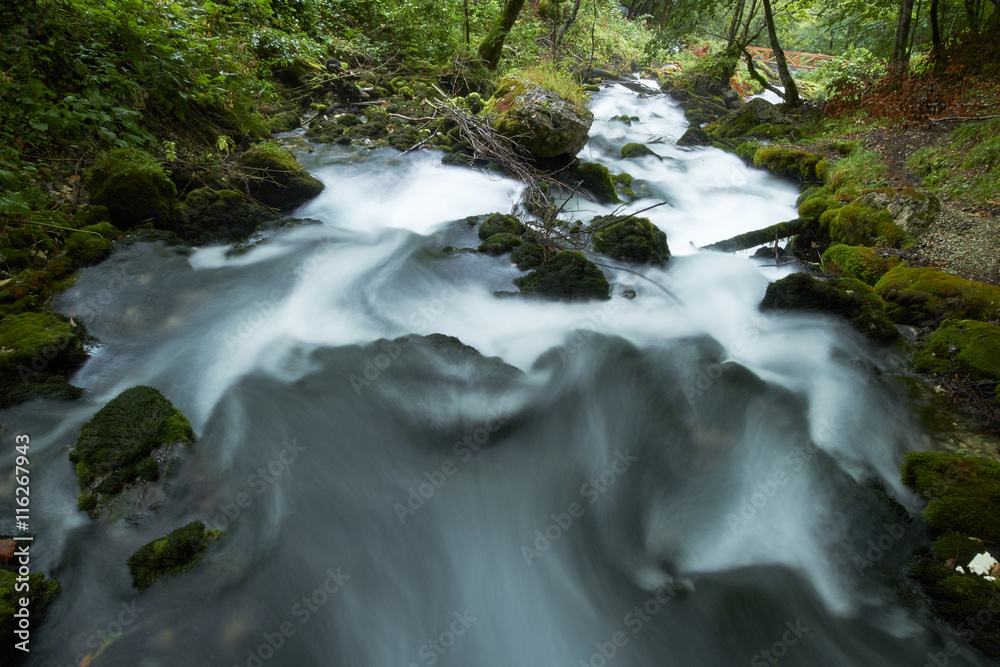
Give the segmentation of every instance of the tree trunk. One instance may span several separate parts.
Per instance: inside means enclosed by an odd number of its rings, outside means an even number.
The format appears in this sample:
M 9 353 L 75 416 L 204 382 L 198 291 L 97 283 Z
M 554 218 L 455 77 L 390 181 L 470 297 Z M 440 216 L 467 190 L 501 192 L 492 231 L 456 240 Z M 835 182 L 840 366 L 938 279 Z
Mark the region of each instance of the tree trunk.
M 898 17 L 893 49 L 892 58 L 892 63 L 907 63 L 909 59 L 908 57 L 907 44 L 908 40 L 913 7 L 913 0 L 901 0 L 900 10 Z
M 916 12 L 912 22 L 913 24 L 910 34 L 907 55 L 908 58 L 913 54 L 913 47 L 917 31 L 918 31 L 923 0 L 917 0 Z
M 493 70 L 497 67 L 505 40 L 526 0 L 507 0 L 501 13 L 496 22 L 481 43 L 478 50 L 479 59 L 485 61 L 489 69 Z
M 768 33 L 771 46 L 775 59 L 779 75 L 784 91 L 784 100 L 787 105 L 793 108 L 802 105 L 799 97 L 796 84 L 790 73 L 784 52 L 781 47 L 777 37 L 770 0 L 763 0 L 763 4 Z
M 968 23 L 968 27 L 973 33 L 977 32 L 978 25 L 977 24 L 975 10 L 972 0 L 965 0 L 964 4 Z
M 727 41 L 730 46 L 735 42 L 740 28 L 742 24 L 742 17 L 745 6 L 745 0 L 738 0 L 733 15 L 726 37 Z
M 941 48 L 941 38 L 938 20 L 938 8 L 939 0 L 932 0 L 930 7 L 930 20 L 932 36 L 932 45 L 933 53 L 936 57 L 939 53 Z
M 747 46 L 749 35 L 758 5 L 757 0 L 751 0 L 751 5 L 750 10 L 746 17 L 746 21 L 740 39 L 740 44 Z
M 576 19 L 582 0 L 575 0 L 572 8 L 568 17 L 558 28 L 555 38 L 556 48 L 558 48 L 564 38 L 567 31 L 572 26 Z

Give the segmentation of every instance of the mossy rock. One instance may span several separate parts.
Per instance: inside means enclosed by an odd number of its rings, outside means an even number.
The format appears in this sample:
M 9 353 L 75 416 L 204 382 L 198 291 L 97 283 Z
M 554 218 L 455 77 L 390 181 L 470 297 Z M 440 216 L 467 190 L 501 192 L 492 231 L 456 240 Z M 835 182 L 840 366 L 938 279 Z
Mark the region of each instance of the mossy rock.
M 547 259 L 532 272 L 513 281 L 522 293 L 536 295 L 551 299 L 570 301 L 579 301 L 593 299 L 610 299 L 610 287 L 604 275 L 596 265 L 579 252 L 564 250 Z
M 197 244 L 203 244 L 217 242 L 235 242 L 245 239 L 259 226 L 276 220 L 278 216 L 267 208 L 249 201 L 242 193 L 228 189 L 217 190 L 206 187 L 191 191 L 177 207 L 177 218 L 176 233 L 185 240 Z
M 527 227 L 517 218 L 511 215 L 499 213 L 492 213 L 480 226 L 478 232 L 479 238 L 484 241 L 493 236 L 499 234 L 508 234 L 518 236 L 523 234 L 527 231 Z
M 296 129 L 301 126 L 301 121 L 297 113 L 289 111 L 279 113 L 268 119 L 269 128 L 271 133 L 277 133 L 288 132 Z
M 878 255 L 874 249 L 864 246 L 853 246 L 838 244 L 830 247 L 823 253 L 822 258 L 824 270 L 834 275 L 851 277 L 873 286 L 890 270 L 899 264 L 900 260 L 896 257 L 885 257 Z
M 740 144 L 734 150 L 735 154 L 746 162 L 752 163 L 756 152 L 762 148 L 764 144 L 754 141 L 748 141 Z
M 249 178 L 244 181 L 244 193 L 267 206 L 281 210 L 289 210 L 306 202 L 318 195 L 324 188 L 323 184 L 307 172 L 296 160 L 290 152 L 277 146 L 267 145 L 249 149 L 238 158 L 237 162 L 247 173 Z
M 175 201 L 177 196 L 176 186 L 153 156 L 144 151 L 129 148 L 112 150 L 100 156 L 95 162 L 90 172 L 89 185 L 91 203 L 107 208 L 112 223 L 119 228 L 127 230 L 141 223 L 150 222 L 158 229 L 169 229 L 173 221 Z
M 29 601 L 27 607 L 31 624 L 32 637 L 34 637 L 44 618 L 47 610 L 62 591 L 57 580 L 45 577 L 43 573 L 38 572 L 29 574 L 26 582 L 29 592 L 15 590 L 18 575 L 15 571 L 0 570 L 0 663 L 10 666 L 18 664 L 28 654 L 14 647 L 16 643 L 23 640 L 15 634 L 18 621 L 14 616 L 15 612 L 21 609 L 20 599 L 26 597 Z M 29 542 L 22 542 L 19 544 L 32 544 Z
M 511 261 L 516 264 L 518 268 L 525 271 L 529 271 L 543 265 L 547 255 L 546 250 L 543 246 L 530 241 L 526 241 L 514 248 L 511 255 Z
M 163 577 L 178 575 L 194 566 L 199 560 L 208 546 L 223 535 L 223 531 L 215 530 L 207 530 L 202 522 L 194 521 L 168 534 L 141 547 L 129 557 L 128 564 L 133 587 L 141 592 Z
M 129 485 L 143 481 L 156 481 L 166 464 L 153 456 L 155 450 L 165 446 L 179 444 L 187 446 L 192 444 L 195 436 L 190 424 L 184 415 L 177 409 L 156 389 L 148 386 L 136 386 L 124 391 L 98 411 L 91 420 L 83 425 L 75 447 L 69 454 L 70 461 L 75 464 L 79 485 L 82 490 L 79 502 L 82 510 L 100 508 Z
M 27 312 L 5 316 L 0 322 L 0 408 L 5 408 L 35 397 L 76 398 L 80 390 L 67 384 L 61 376 L 81 365 L 86 358 L 80 331 L 59 315 L 43 312 Z
M 1000 659 L 1000 614 L 988 612 L 996 609 L 1000 588 L 999 584 L 971 574 L 962 574 L 941 565 L 928 558 L 923 558 L 910 571 L 909 576 L 920 585 L 921 589 L 930 599 L 935 612 L 946 622 L 956 629 L 965 640 L 991 658 Z M 988 613 L 985 617 L 984 610 Z
M 942 532 L 951 531 L 983 540 L 988 545 L 1000 545 L 1000 464 L 985 458 L 938 452 L 911 452 L 905 455 L 901 470 L 903 483 L 929 501 L 924 511 L 924 518 L 930 526 Z
M 622 261 L 659 265 L 665 264 L 670 256 L 666 234 L 647 219 L 633 216 L 629 216 L 600 230 L 594 234 L 593 249 L 598 252 Z M 614 216 L 598 216 L 591 221 L 591 226 L 598 226 L 612 219 Z
M 597 198 L 603 203 L 620 203 L 615 184 L 607 167 L 598 163 L 582 162 L 577 165 L 577 172 L 584 183 Z
M 821 223 L 827 227 L 831 238 L 834 243 L 849 245 L 868 245 L 886 247 L 900 248 L 906 243 L 906 233 L 894 221 L 888 210 L 874 209 L 860 203 L 853 202 L 840 208 L 827 208 L 820 217 Z
M 482 242 L 477 251 L 492 255 L 498 255 L 512 251 L 513 249 L 522 244 L 522 240 L 519 236 L 509 233 L 498 233 L 490 236 Z
M 808 310 L 832 313 L 845 317 L 855 328 L 867 337 L 877 341 L 890 341 L 897 338 L 898 333 L 884 312 L 884 304 L 871 287 L 853 278 L 836 278 L 826 281 L 818 279 L 804 273 L 796 273 L 769 284 L 760 306 L 761 310 Z
M 484 104 L 483 112 L 492 117 L 496 130 L 517 142 L 534 157 L 546 159 L 564 155 L 575 155 L 586 144 L 593 119 L 592 112 L 581 106 L 577 106 L 554 93 L 519 77 L 509 76 L 500 80 L 494 96 Z
M 121 231 L 109 223 L 105 222 L 84 227 L 78 232 L 71 234 L 67 239 L 63 247 L 63 251 L 71 261 L 74 268 L 78 268 L 96 265 L 108 257 L 111 252 L 111 241 L 122 236 Z
M 917 354 L 914 360 L 917 370 L 930 373 L 943 374 L 960 374 L 974 380 L 983 380 L 1000 384 L 1000 325 L 969 320 L 954 320 L 945 323 L 928 339 L 924 347 Z M 1000 385 L 997 385 L 996 399 L 1000 402 Z
M 967 565 L 980 553 L 987 549 L 982 541 L 954 532 L 949 532 L 939 536 L 934 542 L 932 548 L 933 555 L 939 562 L 944 563 L 951 559 L 955 560 L 955 565 L 960 565 L 967 569 Z
M 1000 287 L 985 283 L 973 281 L 930 268 L 913 268 L 899 266 L 891 270 L 876 283 L 875 290 L 886 301 L 886 310 L 890 318 L 899 323 L 923 326 L 936 323 L 946 318 L 956 318 L 989 321 L 1000 319 Z
M 763 167 L 777 174 L 798 179 L 803 182 L 810 182 L 819 180 L 816 170 L 816 166 L 823 158 L 819 155 L 783 146 L 766 146 L 759 149 L 754 156 L 754 164 L 759 167 Z
M 620 154 L 623 159 L 628 159 L 639 158 L 647 156 L 655 156 L 657 159 L 662 160 L 662 158 L 644 144 L 640 143 L 629 143 L 621 147 Z
M 804 200 L 799 204 L 798 211 L 798 217 L 818 221 L 826 210 L 842 208 L 841 204 L 830 197 L 820 196 L 815 196 Z

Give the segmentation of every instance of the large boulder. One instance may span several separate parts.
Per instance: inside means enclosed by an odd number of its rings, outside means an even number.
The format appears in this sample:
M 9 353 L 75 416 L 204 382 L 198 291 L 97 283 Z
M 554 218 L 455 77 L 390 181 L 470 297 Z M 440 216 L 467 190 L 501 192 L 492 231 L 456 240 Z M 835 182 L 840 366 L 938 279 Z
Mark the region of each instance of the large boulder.
M 534 157 L 545 159 L 566 155 L 572 156 L 579 152 L 586 143 L 593 116 L 588 110 L 575 105 L 552 92 L 521 78 L 512 76 L 502 79 L 495 94 L 485 105 L 484 112 L 494 117 L 494 123 L 497 130 L 516 141 Z
M 883 302 L 869 286 L 854 278 L 837 278 L 827 281 L 821 280 L 804 273 L 796 273 L 769 284 L 760 306 L 761 310 L 806 310 L 827 312 L 843 316 L 857 329 L 866 336 L 876 341 L 887 341 L 895 339 L 898 334 L 892 323 L 886 315 Z
M 881 188 L 863 193 L 857 201 L 870 207 L 887 210 L 897 225 L 910 235 L 916 237 L 923 233 L 940 211 L 940 201 L 933 195 L 910 188 Z
M 762 98 L 754 98 L 735 111 L 720 119 L 715 130 L 716 135 L 723 138 L 730 138 L 744 135 L 759 136 L 773 136 L 777 134 L 771 126 L 780 125 L 790 127 L 793 121 L 773 104 Z
M 300 165 L 289 151 L 275 146 L 258 146 L 248 150 L 238 158 L 238 164 L 248 173 L 243 185 L 244 190 L 249 196 L 267 206 L 281 210 L 290 210 L 308 201 L 318 195 L 324 188 L 324 184 L 312 176 Z
M 53 313 L 26 312 L 4 316 L 0 323 L 0 410 L 34 398 L 55 398 L 70 399 L 79 397 L 83 391 L 67 383 L 64 376 L 87 360 L 81 331 L 72 323 Z
M 600 269 L 580 252 L 565 250 L 547 258 L 530 273 L 514 280 L 522 293 L 540 296 L 551 299 L 570 301 L 579 301 L 593 299 L 610 299 L 610 286 Z
M 141 223 L 150 222 L 158 229 L 168 229 L 174 220 L 174 209 L 177 192 L 176 186 L 153 156 L 141 150 L 128 148 L 111 150 L 98 158 L 91 169 L 89 183 L 90 199 L 93 204 L 107 207 L 112 223 L 122 229 L 128 229 Z
M 670 256 L 666 234 L 647 219 L 634 216 L 629 216 L 602 228 L 594 234 L 593 249 L 621 261 L 659 265 L 665 264 Z M 591 226 L 598 226 L 613 221 L 615 216 L 600 216 L 591 221 Z

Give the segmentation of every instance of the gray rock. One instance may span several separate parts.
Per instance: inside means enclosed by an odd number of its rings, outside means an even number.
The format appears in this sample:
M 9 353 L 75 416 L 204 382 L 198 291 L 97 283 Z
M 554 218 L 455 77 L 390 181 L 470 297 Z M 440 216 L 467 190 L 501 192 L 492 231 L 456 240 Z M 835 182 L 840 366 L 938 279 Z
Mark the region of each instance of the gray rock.
M 550 158 L 566 154 L 574 155 L 581 150 L 586 143 L 593 116 L 588 110 L 576 107 L 555 93 L 518 77 L 507 77 L 502 80 L 496 93 L 487 104 L 487 112 L 493 115 L 495 127 L 502 133 L 515 140 L 532 155 L 539 158 Z
M 896 223 L 912 236 L 917 237 L 925 231 L 940 211 L 940 201 L 933 195 L 910 188 L 883 188 L 864 193 L 857 201 L 871 207 L 888 210 Z

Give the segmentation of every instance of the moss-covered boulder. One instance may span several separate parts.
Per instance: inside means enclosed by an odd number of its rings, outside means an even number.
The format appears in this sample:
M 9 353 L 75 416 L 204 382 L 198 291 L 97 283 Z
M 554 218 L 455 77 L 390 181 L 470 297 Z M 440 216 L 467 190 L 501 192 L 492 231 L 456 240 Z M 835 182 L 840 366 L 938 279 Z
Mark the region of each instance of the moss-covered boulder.
M 1000 325 L 969 320 L 956 320 L 947 322 L 931 335 L 924 346 L 916 355 L 914 360 L 916 369 L 929 373 L 944 374 L 960 374 L 970 379 L 1000 383 L 1000 329 Z M 996 400 L 1000 401 L 1000 384 L 998 384 L 995 394 Z
M 29 600 L 27 607 L 30 620 L 30 631 L 33 638 L 45 616 L 47 610 L 61 592 L 59 583 L 54 579 L 46 579 L 44 574 L 37 572 L 28 575 L 26 583 L 28 587 L 27 592 L 22 588 L 14 590 L 19 575 L 14 571 L 0 570 L 0 663 L 9 666 L 17 665 L 29 654 L 16 648 L 15 644 L 24 640 L 14 632 L 18 629 L 18 619 L 13 615 L 21 609 L 20 600 L 25 597 Z
M 83 391 L 67 383 L 65 376 L 84 362 L 87 357 L 83 347 L 82 331 L 59 315 L 43 312 L 27 312 L 4 316 L 0 323 L 0 410 L 36 398 L 49 398 L 70 399 L 79 397 Z
M 532 241 L 527 241 L 512 249 L 511 260 L 520 270 L 529 271 L 542 265 L 548 256 L 554 254 L 554 251 L 548 250 L 544 247 Z
M 841 244 L 830 246 L 822 256 L 823 267 L 826 272 L 836 276 L 845 276 L 855 278 L 869 285 L 873 286 L 890 270 L 900 263 L 898 257 L 878 255 L 873 248 L 862 246 L 852 246 Z
M 823 156 L 783 146 L 765 146 L 756 151 L 754 158 L 754 165 L 765 168 L 777 174 L 797 179 L 802 182 L 819 181 L 816 168 L 823 158 Z
M 1000 595 L 1000 585 L 972 574 L 963 574 L 942 565 L 929 558 L 923 558 L 910 571 L 910 577 L 920 585 L 921 589 L 930 599 L 935 612 L 973 646 L 992 658 L 1000 660 L 1000 614 L 990 612 L 997 608 Z
M 968 570 L 967 566 L 978 554 L 983 552 L 986 548 L 982 540 L 970 537 L 954 532 L 947 532 L 937 537 L 933 542 L 932 551 L 934 558 L 941 563 L 946 563 L 950 560 Z
M 618 196 L 615 183 L 607 167 L 598 163 L 582 162 L 577 165 L 577 172 L 584 184 L 597 198 L 601 203 L 620 203 L 621 199 Z
M 185 240 L 195 244 L 203 244 L 217 242 L 235 242 L 246 238 L 260 225 L 275 221 L 279 217 L 270 210 L 260 205 L 250 202 L 242 193 L 228 189 L 217 190 L 206 187 L 191 191 L 177 207 L 176 233 Z
M 628 143 L 620 148 L 620 154 L 623 159 L 630 159 L 639 158 L 647 156 L 654 156 L 661 160 L 663 159 L 644 144 L 640 143 Z
M 157 481 L 181 446 L 190 446 L 194 440 L 194 432 L 186 417 L 157 390 L 147 386 L 136 386 L 124 391 L 98 411 L 91 420 L 83 425 L 75 447 L 69 454 L 70 461 L 75 465 L 79 485 L 82 491 L 79 498 L 80 509 L 96 513 L 126 488 Z
M 513 281 L 522 293 L 540 296 L 547 298 L 569 301 L 610 298 L 610 287 L 604 275 L 596 265 L 579 252 L 563 250 L 548 258 L 532 272 Z
M 784 134 L 791 129 L 792 119 L 782 112 L 773 104 L 762 98 L 755 98 L 750 100 L 745 104 L 719 120 L 714 129 L 714 134 L 721 138 L 733 138 L 745 135 L 766 136 L 767 132 L 762 126 L 784 126 L 785 130 L 778 130 L 776 134 Z
M 178 575 L 196 564 L 208 546 L 223 535 L 223 531 L 215 530 L 207 530 L 203 522 L 195 521 L 173 531 L 167 535 L 142 546 L 128 559 L 128 565 L 132 580 L 133 587 L 140 591 L 147 589 L 162 577 Z
M 827 196 L 818 195 L 807 198 L 799 204 L 798 210 L 798 214 L 800 218 L 813 220 L 818 222 L 823 214 L 828 210 L 841 208 L 843 205 L 832 198 Z
M 857 199 L 859 203 L 875 208 L 887 210 L 896 224 L 911 236 L 917 237 L 925 231 L 940 211 L 940 202 L 934 195 L 916 190 L 912 188 L 891 188 L 887 187 L 865 192 Z
M 845 317 L 853 326 L 867 337 L 877 341 L 892 341 L 899 335 L 885 313 L 883 302 L 869 286 L 853 278 L 836 278 L 826 281 L 818 279 L 804 273 L 796 273 L 769 284 L 760 306 L 761 310 L 808 310 L 832 313 Z
M 100 156 L 91 168 L 89 181 L 90 199 L 93 204 L 106 207 L 113 224 L 122 229 L 129 229 L 141 223 L 152 222 L 157 229 L 168 229 L 173 222 L 175 201 L 177 196 L 176 186 L 153 156 L 142 150 L 128 148 L 112 150 Z
M 500 233 L 487 237 L 481 244 L 478 249 L 479 252 L 494 255 L 500 255 L 511 251 L 518 246 L 522 244 L 522 239 L 518 235 L 507 233 Z
M 527 230 L 526 225 L 513 215 L 498 213 L 494 213 L 489 215 L 483 223 L 479 226 L 478 233 L 479 238 L 484 241 L 490 237 L 499 234 L 508 234 L 518 236 L 524 234 Z
M 1000 463 L 979 457 L 937 452 L 910 452 L 905 456 L 902 468 L 902 480 L 913 491 L 929 501 L 923 516 L 929 525 L 940 531 L 951 531 L 983 540 L 987 545 L 1000 545 Z
M 273 145 L 264 145 L 249 149 L 236 160 L 247 174 L 243 184 L 244 192 L 254 199 L 267 206 L 281 210 L 288 210 L 296 207 L 315 197 L 324 189 L 324 185 L 305 170 L 289 151 Z
M 894 322 L 924 326 L 937 323 L 946 318 L 974 319 L 984 321 L 1000 320 L 1000 287 L 966 279 L 931 268 L 913 268 L 898 266 L 887 273 L 876 283 L 875 290 L 886 303 L 886 312 Z
M 509 76 L 501 80 L 494 95 L 485 103 L 483 113 L 493 117 L 494 126 L 502 133 L 520 144 L 528 153 L 537 158 L 552 158 L 564 155 L 572 156 L 579 152 L 586 143 L 593 116 L 588 109 L 573 104 L 556 94 L 519 77 Z
M 73 264 L 74 268 L 78 268 L 96 265 L 108 257 L 111 252 L 111 242 L 104 234 L 114 234 L 113 239 L 118 237 L 121 233 L 109 223 L 85 227 L 81 230 L 70 235 L 63 246 L 63 251 Z
M 273 133 L 289 132 L 296 129 L 302 125 L 298 114 L 290 110 L 285 112 L 281 112 L 268 119 L 269 130 Z
M 712 146 L 711 140 L 707 133 L 698 126 L 693 125 L 688 127 L 676 143 L 677 146 L 685 147 Z
M 591 220 L 591 226 L 601 227 L 594 235 L 592 246 L 595 251 L 622 261 L 660 265 L 665 264 L 670 256 L 666 234 L 647 219 L 633 216 L 628 216 L 604 227 L 601 226 L 615 220 L 616 216 L 600 216 Z
M 864 245 L 899 248 L 906 243 L 906 233 L 894 221 L 890 213 L 886 210 L 872 208 L 858 202 L 853 202 L 840 208 L 828 207 L 820 217 L 821 223 L 828 229 L 830 237 L 834 243 L 849 245 Z

